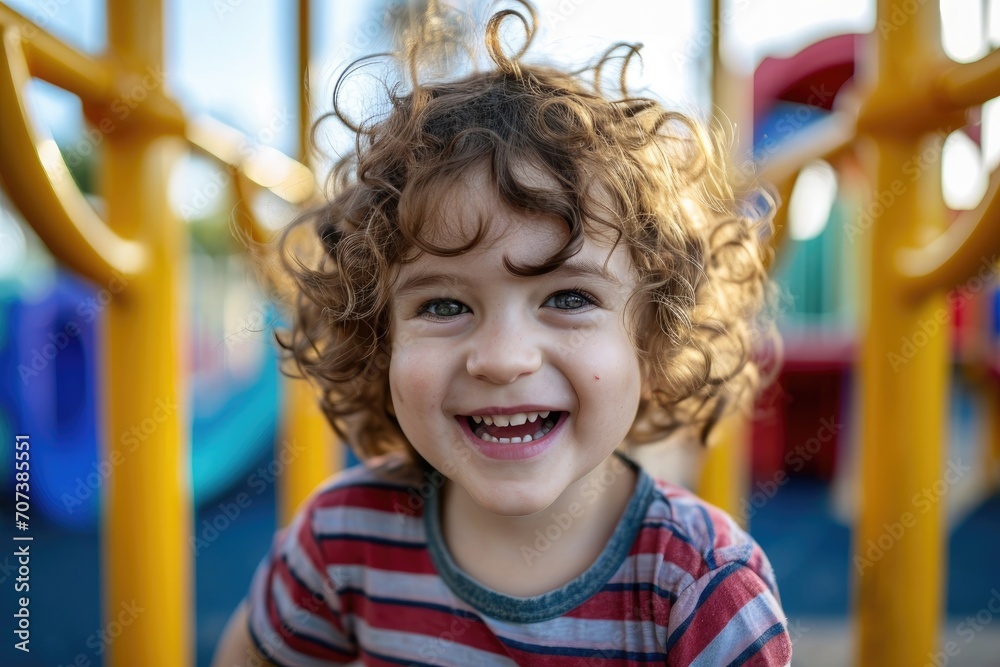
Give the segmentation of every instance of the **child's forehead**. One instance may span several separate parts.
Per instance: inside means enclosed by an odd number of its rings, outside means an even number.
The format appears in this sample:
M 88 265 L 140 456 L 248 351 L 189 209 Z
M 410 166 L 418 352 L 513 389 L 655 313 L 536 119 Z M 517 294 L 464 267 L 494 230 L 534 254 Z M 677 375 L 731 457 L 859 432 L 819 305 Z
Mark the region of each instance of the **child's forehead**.
M 541 236 L 542 245 L 558 243 L 559 248 L 570 239 L 570 224 L 554 212 L 547 213 L 517 209 L 502 199 L 497 182 L 484 167 L 479 166 L 447 181 L 443 179 L 425 211 L 420 227 L 420 239 L 434 245 L 453 248 L 472 244 L 471 249 L 510 241 L 509 230 L 520 225 L 529 225 L 535 234 Z M 557 192 L 564 190 L 552 176 L 540 168 L 526 163 L 511 165 L 518 182 L 535 190 Z M 617 228 L 600 221 L 587 219 L 584 225 L 584 234 L 598 245 L 605 245 L 611 250 L 617 238 Z M 598 191 L 596 199 L 606 200 Z M 592 190 L 601 190 L 599 183 Z
M 545 280 L 548 274 L 588 276 L 600 278 L 616 286 L 632 284 L 636 277 L 634 266 L 625 244 L 616 244 L 605 234 L 584 231 L 584 238 L 574 253 L 559 265 L 537 275 L 520 273 L 512 267 L 541 267 L 564 250 L 571 239 L 569 224 L 554 214 L 536 214 L 516 211 L 497 200 L 467 192 L 441 218 L 433 223 L 434 232 L 425 234 L 423 240 L 437 247 L 462 249 L 458 253 L 439 253 L 413 248 L 394 270 L 394 288 L 427 282 L 430 276 L 451 276 L 440 280 L 448 284 L 469 284 L 476 282 Z
M 557 265 L 538 274 L 517 272 L 513 267 L 542 266 L 565 245 L 562 239 L 527 221 L 517 220 L 497 236 L 461 253 L 443 256 L 420 251 L 410 260 L 394 267 L 392 284 L 393 298 L 430 288 L 442 287 L 499 290 L 518 285 L 549 284 L 555 279 L 574 279 L 595 287 L 598 280 L 606 289 L 632 291 L 637 283 L 637 275 L 630 256 L 622 246 L 614 247 L 596 244 L 587 238 L 576 253 Z
M 564 244 L 569 236 L 569 228 L 565 221 L 554 215 L 519 211 L 502 201 L 493 183 L 484 178 L 473 175 L 455 182 L 443 192 L 437 207 L 424 221 L 422 238 L 426 241 L 438 246 L 449 247 L 461 247 L 476 241 L 473 248 L 487 248 L 510 241 L 509 231 L 522 225 L 530 225 L 534 232 L 552 243 Z

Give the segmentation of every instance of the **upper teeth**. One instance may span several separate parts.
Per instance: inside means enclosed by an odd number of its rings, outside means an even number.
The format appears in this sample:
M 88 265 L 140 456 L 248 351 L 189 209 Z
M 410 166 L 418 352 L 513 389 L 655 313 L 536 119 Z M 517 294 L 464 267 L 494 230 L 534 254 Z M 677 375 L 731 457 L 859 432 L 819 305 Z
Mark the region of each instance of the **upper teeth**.
M 488 425 L 494 425 L 504 427 L 522 425 L 528 422 L 534 422 L 540 417 L 544 419 L 550 415 L 549 411 L 538 412 L 518 413 L 508 415 L 473 415 L 472 418 L 476 424 L 485 422 Z

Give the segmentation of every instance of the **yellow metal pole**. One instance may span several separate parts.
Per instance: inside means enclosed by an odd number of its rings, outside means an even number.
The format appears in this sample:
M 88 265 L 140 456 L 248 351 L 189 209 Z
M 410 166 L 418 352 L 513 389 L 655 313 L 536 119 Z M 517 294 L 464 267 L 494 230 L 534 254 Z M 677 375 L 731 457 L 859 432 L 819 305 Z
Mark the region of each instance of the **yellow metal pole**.
M 177 310 L 177 293 L 184 293 L 184 237 L 165 200 L 169 169 L 179 144 L 170 141 L 185 130 L 182 112 L 163 92 L 161 3 L 112 0 L 108 8 L 110 54 L 100 62 L 73 49 L 0 4 L 3 47 L 0 53 L 0 107 L 4 120 L 0 170 L 16 205 L 59 261 L 94 282 L 99 291 L 91 310 L 105 313 L 102 436 L 101 470 L 106 470 L 102 522 L 105 627 L 116 632 L 107 646 L 106 666 L 182 667 L 191 663 L 192 649 L 188 624 L 191 613 L 189 552 L 185 543 L 191 527 L 185 411 L 179 344 L 184 328 Z M 100 220 L 73 186 L 52 139 L 41 139 L 31 126 L 22 95 L 30 75 L 38 76 L 79 94 L 93 126 L 91 142 L 104 148 L 102 180 L 108 221 Z
M 311 167 L 310 152 L 310 132 L 311 128 L 310 89 L 311 81 L 309 69 L 311 53 L 311 0 L 298 0 L 298 28 L 297 32 L 298 40 L 297 48 L 298 94 L 297 98 L 299 115 L 298 120 L 298 137 L 299 163 Z
M 285 395 L 283 437 L 277 448 L 278 460 L 286 463 L 283 474 L 279 479 L 280 501 L 280 518 L 282 525 L 287 525 L 302 502 L 318 484 L 339 468 L 335 459 L 335 440 L 332 435 L 332 430 L 318 407 L 316 393 L 310 383 L 303 379 L 285 378 Z
M 855 534 L 854 555 L 859 665 L 889 667 L 942 663 L 949 655 L 936 652 L 943 583 L 944 538 L 941 511 L 948 489 L 965 471 L 958 460 L 942 470 L 944 407 L 947 394 L 949 335 L 944 291 L 979 271 L 983 256 L 1000 249 L 1000 172 L 993 173 L 989 190 L 981 205 L 947 227 L 940 188 L 940 154 L 945 132 L 965 124 L 964 109 L 1000 95 L 1000 57 L 995 52 L 974 63 L 956 65 L 941 53 L 939 1 L 878 0 L 876 29 L 857 58 L 859 72 L 853 89 L 820 132 L 768 162 L 764 179 L 783 184 L 806 161 L 852 148 L 869 171 L 871 186 L 866 214 L 846 231 L 864 257 L 861 372 L 861 512 Z
M 745 528 L 749 528 L 749 514 L 746 510 L 745 501 L 749 493 L 749 430 L 746 417 L 740 414 L 733 414 L 722 420 L 716 428 L 712 439 L 705 453 L 698 491 L 699 495 L 713 504 L 724 509 Z
M 285 378 L 285 403 L 283 409 L 283 437 L 275 452 L 281 462 L 287 462 L 278 483 L 280 521 L 282 525 L 289 523 L 300 504 L 320 482 L 338 469 L 336 440 L 330 427 L 318 407 L 316 390 L 304 379 Z M 299 161 L 306 166 L 310 165 L 309 139 L 311 124 L 309 85 L 309 61 L 311 50 L 310 27 L 310 0 L 299 0 L 297 57 L 299 81 L 298 109 L 299 113 Z
M 726 417 L 717 427 L 705 452 L 698 490 L 700 496 L 726 511 L 746 526 L 748 518 L 741 510 L 741 503 L 749 494 L 749 450 L 747 418 L 738 412 Z M 752 121 L 747 103 L 750 95 L 745 77 L 739 77 L 725 66 L 721 52 L 721 35 L 725 22 L 720 0 L 713 0 L 711 8 L 712 42 L 712 91 L 715 113 L 724 118 L 735 128 L 731 161 L 736 168 L 750 160 L 749 147 L 752 140 Z
M 859 151 L 870 175 L 875 223 L 860 236 L 867 260 L 861 361 L 862 426 L 861 457 L 861 510 L 853 547 L 858 636 L 858 664 L 868 667 L 910 667 L 927 663 L 936 649 L 942 594 L 942 567 L 945 544 L 942 529 L 942 442 L 945 399 L 948 382 L 948 324 L 937 319 L 940 312 L 947 313 L 944 291 L 931 292 L 919 300 L 906 298 L 904 278 L 895 269 L 894 256 L 901 247 L 918 245 L 945 229 L 945 213 L 941 195 L 939 145 L 930 133 L 942 119 L 927 117 L 924 109 L 913 109 L 901 118 L 882 113 L 881 105 L 910 97 L 912 86 L 941 63 L 939 3 L 933 0 L 920 4 L 905 0 L 878 0 L 878 26 L 869 43 L 870 53 L 859 55 L 859 63 L 874 63 L 874 68 L 863 72 L 872 93 L 862 108 L 859 128 L 863 135 Z
M 180 299 L 187 293 L 185 234 L 166 201 L 170 168 L 182 145 L 165 136 L 162 127 L 123 121 L 116 131 L 107 134 L 102 176 L 109 227 L 128 238 L 140 239 L 148 249 L 148 269 L 130 278 L 109 305 L 104 343 L 107 460 L 122 462 L 107 480 L 103 529 L 106 623 L 129 623 L 108 647 L 108 667 L 175 667 L 192 664 L 193 649 L 190 630 L 192 611 L 190 551 L 186 543 L 192 526 L 184 374 L 186 356 L 182 347 L 185 331 Z M 133 83 L 119 110 L 148 103 L 144 97 L 163 102 L 163 18 L 161 0 L 108 0 L 109 57 L 118 77 Z M 115 107 L 96 112 L 110 115 Z

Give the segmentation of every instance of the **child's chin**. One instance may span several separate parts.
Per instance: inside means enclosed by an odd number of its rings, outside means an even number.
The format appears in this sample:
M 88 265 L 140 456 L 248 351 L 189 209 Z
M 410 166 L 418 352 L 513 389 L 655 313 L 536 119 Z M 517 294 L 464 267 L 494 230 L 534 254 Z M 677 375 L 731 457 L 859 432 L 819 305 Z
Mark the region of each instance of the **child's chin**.
M 540 493 L 536 491 L 529 494 L 518 494 L 506 492 L 502 489 L 498 488 L 488 492 L 477 489 L 470 489 L 470 495 L 481 508 L 496 515 L 506 517 L 520 517 L 529 516 L 543 511 L 554 503 L 559 494 L 554 490 L 549 493 Z

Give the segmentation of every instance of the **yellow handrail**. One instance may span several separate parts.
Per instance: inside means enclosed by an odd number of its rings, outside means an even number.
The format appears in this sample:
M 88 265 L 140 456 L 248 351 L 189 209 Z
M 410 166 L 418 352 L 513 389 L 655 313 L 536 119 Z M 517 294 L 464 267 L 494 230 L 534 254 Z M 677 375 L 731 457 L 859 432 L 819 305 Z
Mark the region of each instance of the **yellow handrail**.
M 902 247 L 895 253 L 895 269 L 906 282 L 906 292 L 909 298 L 920 298 L 935 290 L 953 287 L 964 282 L 985 268 L 988 276 L 993 273 L 991 253 L 1000 248 L 1000 171 L 995 171 L 991 176 L 987 192 L 978 206 L 974 210 L 962 212 L 943 232 L 921 247 Z
M 4 119 L 4 150 L 0 152 L 0 170 L 14 203 L 59 261 L 97 284 L 106 325 L 101 354 L 105 364 L 102 378 L 101 461 L 111 468 L 102 486 L 103 612 L 105 621 L 129 626 L 107 649 L 107 666 L 180 667 L 192 663 L 191 510 L 184 376 L 180 334 L 184 329 L 177 296 L 186 292 L 186 238 L 167 201 L 167 178 L 184 130 L 184 115 L 162 89 L 162 10 L 160 1 L 108 0 L 109 51 L 105 58 L 93 60 L 59 41 L 5 6 L 0 5 L 3 44 L 0 50 L 0 104 Z M 103 149 L 101 188 L 107 211 L 107 222 L 100 219 L 75 188 L 52 140 L 41 139 L 30 123 L 22 95 L 32 74 L 79 94 Z
M 4 120 L 4 150 L 0 152 L 0 174 L 6 184 L 11 199 L 60 262 L 98 285 L 107 285 L 117 278 L 141 273 L 149 262 L 143 244 L 120 237 L 97 215 L 76 186 L 54 140 L 43 136 L 32 127 L 22 94 L 31 77 L 23 51 L 24 42 L 20 37 L 20 31 L 0 15 L 0 36 L 2 40 L 0 51 L 0 111 Z
M 6 5 L 0 3 L 0 24 L 16 29 L 20 36 L 25 60 L 34 76 L 79 96 L 86 104 L 110 104 L 117 94 L 114 74 L 104 63 L 69 46 Z
M 978 61 L 956 65 L 947 65 L 942 73 L 938 76 L 935 86 L 936 93 L 943 106 L 960 109 L 981 105 L 991 99 L 1000 95 L 1000 51 L 993 51 Z

